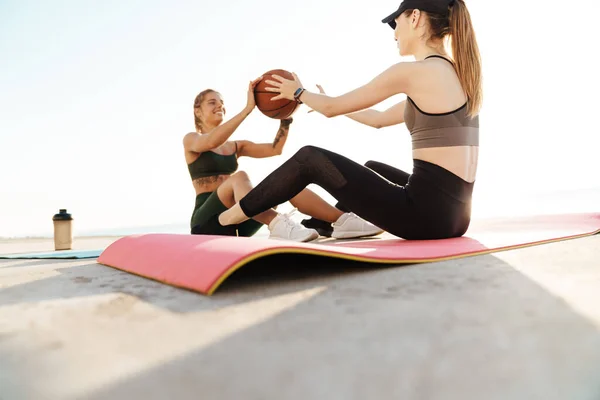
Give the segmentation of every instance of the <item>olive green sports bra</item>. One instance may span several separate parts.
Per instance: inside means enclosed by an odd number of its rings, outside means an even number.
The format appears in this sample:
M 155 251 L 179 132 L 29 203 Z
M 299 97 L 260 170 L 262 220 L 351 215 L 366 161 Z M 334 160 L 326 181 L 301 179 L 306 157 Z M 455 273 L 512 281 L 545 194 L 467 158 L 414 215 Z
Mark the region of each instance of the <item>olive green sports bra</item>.
M 407 98 L 404 114 L 405 123 L 411 135 L 412 141 L 412 149 L 416 149 L 436 147 L 469 146 L 479 146 L 479 117 L 470 118 L 467 114 L 467 103 L 455 110 L 450 112 L 433 114 L 422 111 L 409 96 Z M 435 57 L 441 58 L 451 62 L 445 58 L 437 55 L 433 55 L 426 58 Z
M 218 154 L 212 151 L 201 152 L 197 159 L 188 165 L 188 169 L 192 180 L 203 177 L 223 175 L 229 175 L 235 172 L 238 168 L 237 153 L 237 141 L 235 154 L 225 155 Z

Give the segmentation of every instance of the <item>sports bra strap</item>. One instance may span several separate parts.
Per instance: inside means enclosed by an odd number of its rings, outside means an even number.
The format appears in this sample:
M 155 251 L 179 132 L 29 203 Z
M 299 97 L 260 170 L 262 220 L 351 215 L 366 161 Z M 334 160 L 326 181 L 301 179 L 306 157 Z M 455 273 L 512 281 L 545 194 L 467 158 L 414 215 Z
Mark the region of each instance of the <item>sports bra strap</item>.
M 453 61 L 452 61 L 447 58 L 440 55 L 434 55 L 436 54 L 425 57 L 425 60 L 431 58 L 439 58 L 443 59 L 447 61 L 453 65 L 454 65 Z

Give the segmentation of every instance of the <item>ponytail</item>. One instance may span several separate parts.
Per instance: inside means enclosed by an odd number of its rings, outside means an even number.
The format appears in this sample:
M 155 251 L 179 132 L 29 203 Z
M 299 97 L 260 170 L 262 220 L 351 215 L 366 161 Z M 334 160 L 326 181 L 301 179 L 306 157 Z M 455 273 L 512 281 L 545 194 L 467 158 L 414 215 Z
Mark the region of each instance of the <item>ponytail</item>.
M 452 47 L 452 54 L 455 64 L 458 77 L 467 96 L 468 100 L 468 116 L 473 117 L 479 113 L 482 103 L 482 84 L 481 59 L 475 33 L 473 29 L 469 12 L 463 0 L 454 0 L 454 4 L 450 7 L 449 28 L 449 33 L 451 37 Z

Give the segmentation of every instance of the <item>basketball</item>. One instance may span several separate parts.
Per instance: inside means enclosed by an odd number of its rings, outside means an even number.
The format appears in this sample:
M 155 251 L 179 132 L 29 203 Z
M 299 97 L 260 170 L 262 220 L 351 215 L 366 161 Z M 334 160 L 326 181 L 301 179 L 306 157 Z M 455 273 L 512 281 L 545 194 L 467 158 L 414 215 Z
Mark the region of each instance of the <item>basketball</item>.
M 292 116 L 299 104 L 296 100 L 280 99 L 271 102 L 271 98 L 278 96 L 279 93 L 268 91 L 264 89 L 269 86 L 265 81 L 270 80 L 277 81 L 271 76 L 274 74 L 290 80 L 294 79 L 293 75 L 288 71 L 280 69 L 274 69 L 262 74 L 262 80 L 257 83 L 254 89 L 255 102 L 258 109 L 267 117 L 275 119 L 286 119 Z

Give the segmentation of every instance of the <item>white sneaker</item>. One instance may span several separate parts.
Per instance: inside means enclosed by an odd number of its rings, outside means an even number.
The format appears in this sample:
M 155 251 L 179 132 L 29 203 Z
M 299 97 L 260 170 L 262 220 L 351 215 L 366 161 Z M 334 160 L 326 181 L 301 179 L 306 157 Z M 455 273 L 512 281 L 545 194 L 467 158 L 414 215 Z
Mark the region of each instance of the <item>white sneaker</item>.
M 374 236 L 383 233 L 384 230 L 364 220 L 353 213 L 344 213 L 337 221 L 332 224 L 333 229 L 332 236 L 334 238 L 342 239 Z
M 316 230 L 307 228 L 302 225 L 291 220 L 290 216 L 295 210 L 293 211 L 287 214 L 279 215 L 273 219 L 271 223 L 267 226 L 270 232 L 269 239 L 278 239 L 295 241 L 300 242 L 305 242 L 312 241 L 320 236 Z

